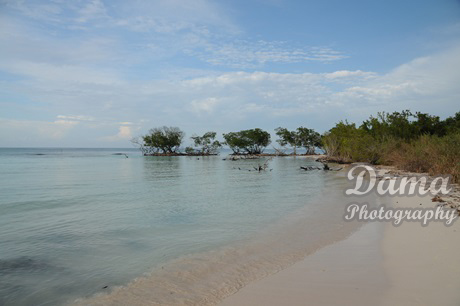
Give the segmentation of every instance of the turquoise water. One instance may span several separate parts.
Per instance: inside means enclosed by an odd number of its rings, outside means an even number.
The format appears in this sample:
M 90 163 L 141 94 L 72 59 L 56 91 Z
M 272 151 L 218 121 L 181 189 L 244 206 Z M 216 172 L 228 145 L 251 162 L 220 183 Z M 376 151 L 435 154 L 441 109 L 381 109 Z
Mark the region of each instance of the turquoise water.
M 8 149 L 2 148 L 0 155 L 0 305 L 57 305 L 82 297 L 87 297 L 115 286 L 126 285 L 131 280 L 167 262 L 185 255 L 208 251 L 246 239 L 285 216 L 311 204 L 313 198 L 331 179 L 325 173 L 300 171 L 299 166 L 316 163 L 304 158 L 273 158 L 268 167 L 273 170 L 260 173 L 250 170 L 260 160 L 228 161 L 221 156 L 205 157 L 143 157 L 136 150 L 124 149 Z M 120 155 L 115 153 L 126 153 L 130 158 Z

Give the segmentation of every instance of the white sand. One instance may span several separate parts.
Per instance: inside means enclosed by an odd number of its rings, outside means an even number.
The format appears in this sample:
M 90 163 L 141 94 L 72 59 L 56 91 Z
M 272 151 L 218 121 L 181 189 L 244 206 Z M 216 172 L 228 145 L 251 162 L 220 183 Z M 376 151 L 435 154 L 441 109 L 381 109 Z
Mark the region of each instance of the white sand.
M 443 223 L 433 222 L 426 227 L 422 227 L 417 223 L 406 222 L 400 227 L 386 226 L 383 244 L 384 263 L 391 286 L 385 296 L 384 305 L 460 305 L 460 222 L 458 218 L 451 227 L 446 227 Z M 394 198 L 394 205 L 398 207 L 404 206 L 411 207 L 430 207 L 435 205 L 429 197 L 422 198 L 418 197 Z
M 364 226 L 357 232 L 347 239 L 324 248 L 286 269 L 244 287 L 240 291 L 224 300 L 220 306 L 271 305 L 460 305 L 460 221 L 456 221 L 450 228 L 441 223 L 430 223 L 425 229 L 418 223 L 405 222 L 397 228 L 390 224 L 374 222 Z M 407 207 L 435 207 L 430 197 L 405 197 L 403 198 L 393 198 L 393 205 L 398 208 Z

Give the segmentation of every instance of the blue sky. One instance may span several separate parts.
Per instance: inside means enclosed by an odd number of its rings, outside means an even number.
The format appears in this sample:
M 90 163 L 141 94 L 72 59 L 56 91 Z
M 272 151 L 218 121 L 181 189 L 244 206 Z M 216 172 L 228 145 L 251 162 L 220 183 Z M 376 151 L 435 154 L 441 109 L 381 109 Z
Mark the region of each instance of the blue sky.
M 147 132 L 149 128 L 165 125 L 179 126 L 190 136 L 212 130 L 219 133 L 257 127 L 271 131 L 278 126 L 293 128 L 303 125 L 324 132 L 340 120 L 360 121 L 379 111 L 413 110 L 433 113 L 444 118 L 460 110 L 460 0 L 350 1 L 289 1 L 279 0 L 213 1 L 202 0 L 134 1 L 80 0 L 20 1 L 0 0 L 0 146 L 129 147 L 131 138 Z

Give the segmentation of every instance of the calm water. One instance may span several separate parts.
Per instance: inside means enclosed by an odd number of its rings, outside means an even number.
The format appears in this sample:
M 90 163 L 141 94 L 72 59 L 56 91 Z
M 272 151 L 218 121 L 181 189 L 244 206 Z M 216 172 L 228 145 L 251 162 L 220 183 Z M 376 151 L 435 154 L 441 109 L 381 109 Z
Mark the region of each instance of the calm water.
M 307 213 L 312 220 L 329 206 L 315 206 L 313 199 L 328 185 L 338 184 L 339 180 L 324 172 L 307 172 L 299 170 L 299 166 L 316 163 L 304 158 L 275 158 L 270 163 L 270 171 L 259 173 L 248 170 L 261 161 L 256 160 L 236 161 L 222 160 L 225 155 L 201 158 L 191 157 L 143 157 L 136 150 L 124 149 L 0 149 L 0 305 L 57 305 L 129 283 L 133 279 L 166 263 L 186 255 L 207 252 L 248 239 L 284 217 L 311 206 Z M 129 157 L 115 154 L 126 153 Z

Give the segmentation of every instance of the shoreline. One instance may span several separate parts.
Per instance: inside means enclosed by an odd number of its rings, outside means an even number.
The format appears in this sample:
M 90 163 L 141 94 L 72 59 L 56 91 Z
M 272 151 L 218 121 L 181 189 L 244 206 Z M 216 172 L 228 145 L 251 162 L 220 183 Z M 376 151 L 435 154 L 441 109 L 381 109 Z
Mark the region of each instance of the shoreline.
M 172 153 L 144 153 L 141 155 L 148 157 L 154 156 L 157 157 L 164 157 L 187 156 L 195 157 L 218 156 L 225 156 L 229 159 L 235 158 L 236 159 L 248 159 L 266 157 L 309 157 L 317 159 L 326 158 L 326 155 L 322 154 L 296 154 L 288 153 L 290 154 L 271 153 L 249 154 L 235 154 L 233 153 L 225 155 L 220 155 L 220 153 L 193 153 L 176 152 Z M 121 153 L 115 155 L 123 155 Z
M 296 305 L 376 305 L 458 305 L 460 298 L 460 284 L 458 283 L 460 246 L 456 243 L 460 229 L 460 223 L 457 219 L 449 228 L 440 222 L 433 222 L 423 228 L 419 222 L 404 222 L 396 228 L 389 222 L 372 222 L 365 225 L 347 239 L 326 247 L 309 256 L 280 272 L 248 285 L 238 292 L 224 300 L 218 305 L 223 306 L 243 305 L 247 306 L 258 305 L 274 306 L 283 304 Z M 390 197 L 392 207 L 414 208 L 435 206 L 430 196 L 414 196 L 410 197 Z

